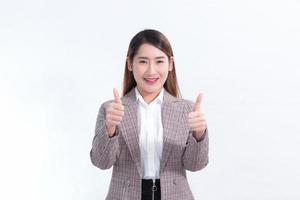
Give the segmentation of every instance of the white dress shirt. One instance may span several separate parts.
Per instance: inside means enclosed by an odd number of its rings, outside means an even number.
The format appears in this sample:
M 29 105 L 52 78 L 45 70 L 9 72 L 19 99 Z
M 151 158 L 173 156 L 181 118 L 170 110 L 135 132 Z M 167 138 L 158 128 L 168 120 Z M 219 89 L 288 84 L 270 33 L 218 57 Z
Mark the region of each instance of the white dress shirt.
M 141 163 L 143 176 L 142 179 L 159 179 L 160 173 L 159 175 L 160 169 L 160 162 L 162 154 L 163 146 L 163 128 L 161 120 L 161 106 L 163 99 L 164 87 L 158 96 L 151 102 L 149 104 L 145 102 L 136 86 L 135 91 L 138 102 L 138 110 L 139 144 L 141 156 Z

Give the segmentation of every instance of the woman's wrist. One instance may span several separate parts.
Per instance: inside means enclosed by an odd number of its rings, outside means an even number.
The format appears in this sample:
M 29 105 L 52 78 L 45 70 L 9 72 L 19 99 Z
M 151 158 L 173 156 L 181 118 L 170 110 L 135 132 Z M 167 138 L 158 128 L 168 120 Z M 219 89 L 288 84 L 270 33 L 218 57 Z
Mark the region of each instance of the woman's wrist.
M 193 131 L 195 132 L 193 132 L 193 136 L 197 142 L 199 142 L 203 140 L 206 134 L 206 128 L 204 131 L 200 133 L 200 132 Z

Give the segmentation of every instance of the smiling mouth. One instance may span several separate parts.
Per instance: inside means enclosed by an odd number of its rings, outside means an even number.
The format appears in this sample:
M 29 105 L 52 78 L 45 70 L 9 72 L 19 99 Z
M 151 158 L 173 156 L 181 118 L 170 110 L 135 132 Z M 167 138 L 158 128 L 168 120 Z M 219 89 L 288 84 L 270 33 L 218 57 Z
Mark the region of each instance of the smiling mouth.
M 144 79 L 148 84 L 152 84 L 156 83 L 159 78 L 148 78 L 150 79 L 145 78 Z

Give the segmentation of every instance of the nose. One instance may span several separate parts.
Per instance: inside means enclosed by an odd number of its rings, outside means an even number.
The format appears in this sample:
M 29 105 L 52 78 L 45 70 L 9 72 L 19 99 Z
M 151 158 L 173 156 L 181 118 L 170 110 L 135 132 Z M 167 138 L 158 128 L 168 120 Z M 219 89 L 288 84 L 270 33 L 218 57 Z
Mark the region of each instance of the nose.
M 155 72 L 155 65 L 151 62 L 149 65 L 147 70 L 148 74 L 154 74 Z

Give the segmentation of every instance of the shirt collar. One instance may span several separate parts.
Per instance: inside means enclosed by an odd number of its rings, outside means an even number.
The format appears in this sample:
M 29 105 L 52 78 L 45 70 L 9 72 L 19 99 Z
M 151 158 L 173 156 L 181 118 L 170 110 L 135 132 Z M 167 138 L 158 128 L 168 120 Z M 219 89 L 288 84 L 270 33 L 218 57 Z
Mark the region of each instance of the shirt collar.
M 154 104 L 158 103 L 162 103 L 163 102 L 164 86 L 161 90 L 158 96 L 149 104 L 146 103 L 143 98 L 136 86 L 135 89 L 136 99 L 143 104 L 148 106 Z

